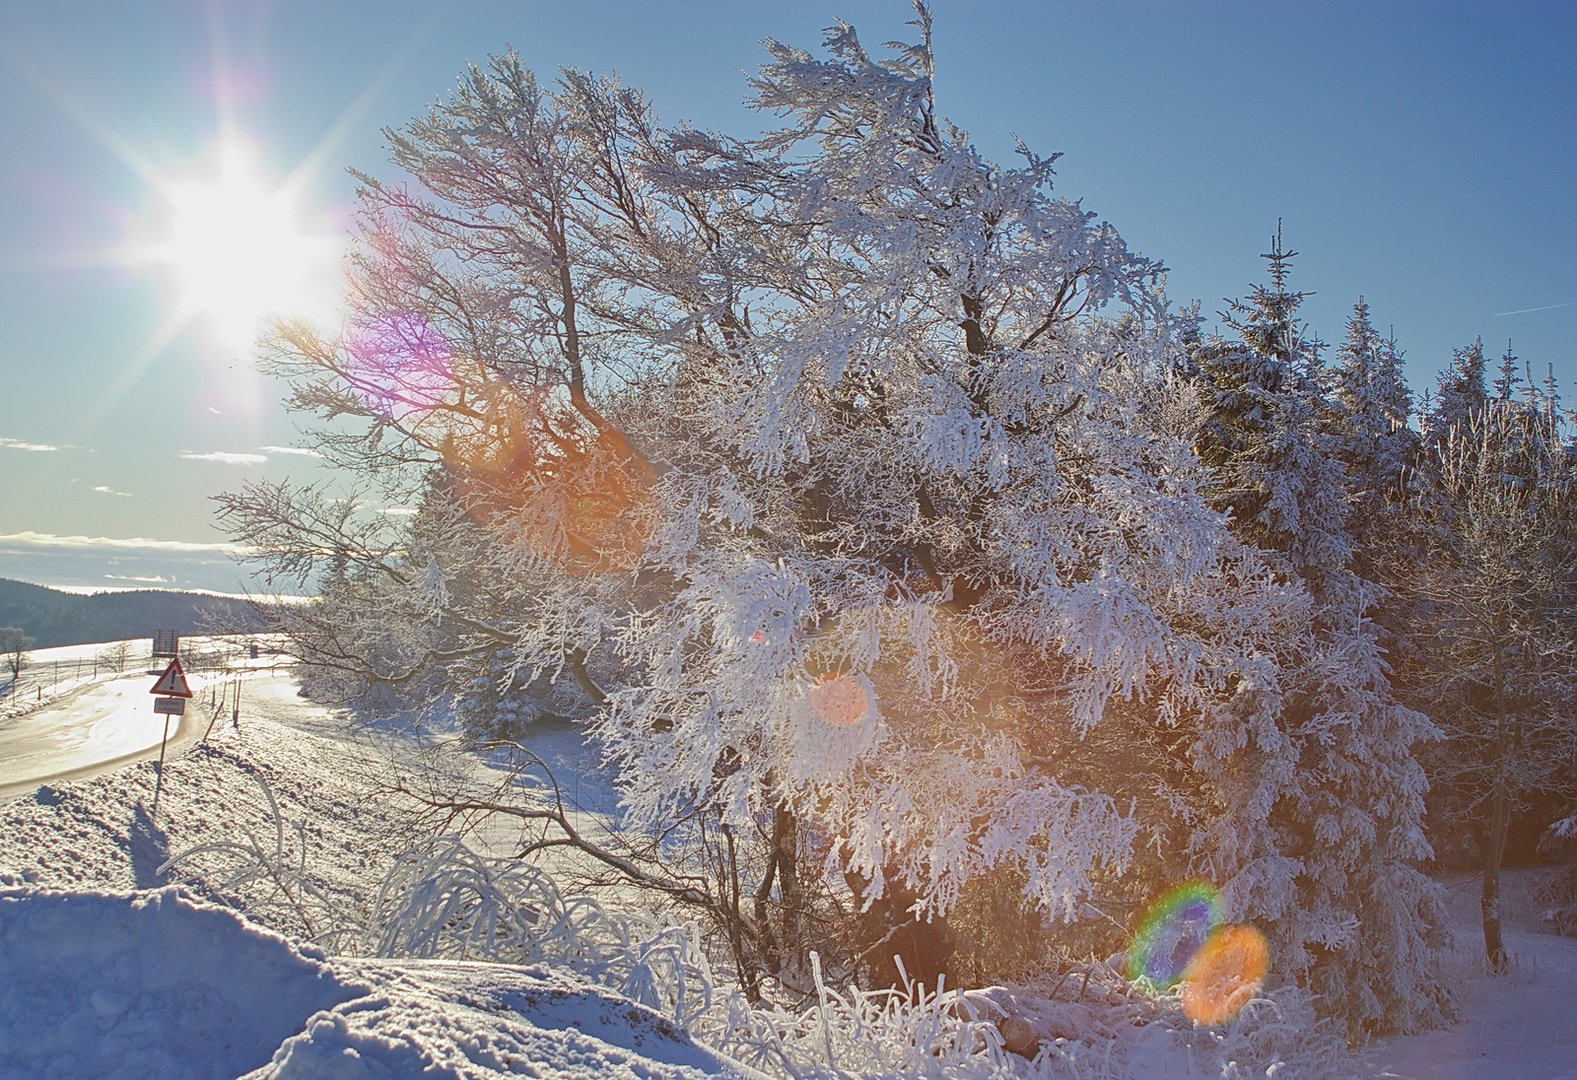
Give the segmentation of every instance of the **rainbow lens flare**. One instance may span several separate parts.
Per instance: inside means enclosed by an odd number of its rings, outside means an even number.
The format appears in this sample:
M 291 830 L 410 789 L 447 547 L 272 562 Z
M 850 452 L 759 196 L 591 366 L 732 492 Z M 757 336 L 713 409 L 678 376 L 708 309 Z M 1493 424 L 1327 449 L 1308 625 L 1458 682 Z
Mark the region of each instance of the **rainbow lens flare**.
M 810 691 L 810 701 L 817 715 L 827 723 L 841 727 L 852 726 L 865 718 L 871 709 L 867 691 L 860 683 L 846 676 L 838 675 L 824 679 L 813 686 Z
M 1270 948 L 1265 936 L 1251 925 L 1222 925 L 1212 932 L 1187 967 L 1182 980 L 1182 1006 L 1185 1016 L 1196 1024 L 1211 1025 L 1221 1024 L 1235 1016 L 1262 986 L 1270 965 Z
M 1152 903 L 1136 927 L 1127 951 L 1126 974 L 1130 980 L 1147 984 L 1155 989 L 1169 989 L 1184 977 L 1184 972 L 1223 918 L 1219 889 L 1207 881 L 1188 881 L 1171 888 Z

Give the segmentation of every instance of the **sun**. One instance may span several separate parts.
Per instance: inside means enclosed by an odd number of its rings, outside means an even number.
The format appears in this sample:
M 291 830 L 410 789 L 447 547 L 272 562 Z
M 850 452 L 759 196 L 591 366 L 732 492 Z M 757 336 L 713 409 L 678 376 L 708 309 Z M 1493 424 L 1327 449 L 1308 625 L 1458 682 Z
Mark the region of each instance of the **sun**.
M 173 289 L 176 319 L 204 321 L 227 345 L 249 346 L 270 318 L 310 313 L 333 285 L 325 279 L 336 262 L 336 244 L 328 234 L 312 229 L 298 190 L 272 180 L 255 151 L 235 137 L 218 144 L 204 169 L 169 177 L 157 188 L 162 204 L 157 239 L 145 250 L 149 260 L 165 269 Z

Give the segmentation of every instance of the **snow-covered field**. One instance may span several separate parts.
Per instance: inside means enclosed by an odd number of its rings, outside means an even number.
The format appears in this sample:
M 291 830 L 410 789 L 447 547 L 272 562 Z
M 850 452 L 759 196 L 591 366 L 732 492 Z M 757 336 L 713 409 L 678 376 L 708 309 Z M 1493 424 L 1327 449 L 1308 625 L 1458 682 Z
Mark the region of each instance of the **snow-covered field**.
M 410 812 L 387 793 L 395 735 L 354 736 L 338 716 L 302 700 L 288 671 L 259 669 L 245 674 L 239 729 L 227 709 L 195 708 L 191 743 L 166 765 L 157 819 L 151 817 L 156 771 L 147 759 L 86 779 L 50 783 L 0 806 L 0 1079 L 39 1077 L 537 1077 L 749 1075 L 758 1065 L 780 1078 L 859 1076 L 1169 1078 L 1223 1077 L 1567 1080 L 1577 1074 L 1577 941 L 1538 933 L 1529 874 L 1510 874 L 1509 945 L 1517 959 L 1512 974 L 1498 981 L 1481 975 L 1472 881 L 1452 882 L 1466 1020 L 1451 1030 L 1391 1041 L 1354 1062 L 1329 1035 L 1304 1029 L 1310 1015 L 1298 1001 L 1263 1002 L 1222 1031 L 1193 1030 L 1165 1008 L 1109 989 L 1082 1005 L 1041 1005 L 1049 1025 L 1065 1031 L 1034 1063 L 1003 1051 L 992 1024 L 959 1024 L 957 1014 L 828 998 L 823 1011 L 758 1017 L 748 1040 L 713 1016 L 704 1032 L 727 1052 L 712 1050 L 653 1011 L 562 967 L 366 957 L 366 943 L 344 936 L 402 850 L 418 839 Z M 595 775 L 595 755 L 569 730 L 545 731 L 531 744 L 588 810 L 610 810 L 608 786 Z M 118 692 L 119 679 L 84 687 L 74 699 L 80 709 L 104 709 L 97 695 Z M 275 877 L 222 888 L 237 871 L 267 863 Z M 194 850 L 174 871 L 159 871 L 166 858 Z M 241 915 L 214 905 L 227 898 L 246 908 Z M 511 838 L 491 835 L 499 853 Z
M 1472 876 L 1449 881 L 1452 926 L 1456 939 L 1455 974 L 1463 981 L 1462 1022 L 1448 1029 L 1394 1040 L 1373 1050 L 1374 1075 L 1388 1080 L 1577 1080 L 1577 940 L 1543 932 L 1533 890 L 1550 871 L 1511 871 L 1504 876 L 1503 918 L 1505 943 L 1513 961 L 1509 974 L 1498 978 L 1487 975 L 1479 916 L 1479 879 Z

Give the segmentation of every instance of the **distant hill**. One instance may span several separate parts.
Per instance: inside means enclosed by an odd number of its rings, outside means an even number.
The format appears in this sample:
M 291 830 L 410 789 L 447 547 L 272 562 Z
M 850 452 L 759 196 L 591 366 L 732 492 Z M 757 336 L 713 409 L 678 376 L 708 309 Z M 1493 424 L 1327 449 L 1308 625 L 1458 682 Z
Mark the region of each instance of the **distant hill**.
M 154 590 L 111 592 L 86 595 L 65 592 L 15 580 L 0 578 L 0 626 L 17 626 L 34 639 L 34 648 L 103 642 L 151 636 L 156 628 L 173 629 L 184 635 L 211 632 L 216 625 L 233 632 L 262 630 L 262 622 L 253 603 L 200 593 Z

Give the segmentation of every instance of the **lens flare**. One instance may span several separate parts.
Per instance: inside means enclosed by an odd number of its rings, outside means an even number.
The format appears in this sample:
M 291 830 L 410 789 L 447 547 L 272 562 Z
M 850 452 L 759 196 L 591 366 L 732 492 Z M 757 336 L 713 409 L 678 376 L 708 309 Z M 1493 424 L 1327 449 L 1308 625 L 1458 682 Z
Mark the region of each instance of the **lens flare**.
M 1235 1016 L 1262 986 L 1270 965 L 1270 948 L 1263 934 L 1251 925 L 1224 925 L 1213 931 L 1188 966 L 1182 978 L 1182 1005 L 1185 1016 L 1196 1024 L 1215 1025 L 1223 1023 Z
M 817 715 L 829 724 L 840 727 L 847 727 L 858 723 L 869 714 L 870 704 L 866 690 L 860 683 L 846 676 L 838 675 L 821 680 L 810 689 L 811 703 Z
M 1127 975 L 1130 980 L 1145 983 L 1157 989 L 1169 989 L 1181 979 L 1190 962 L 1223 919 L 1219 891 L 1208 881 L 1188 881 L 1173 887 L 1155 900 L 1138 923 L 1127 951 Z
M 418 314 L 397 311 L 374 320 L 364 320 L 351 325 L 345 334 L 346 376 L 353 389 L 371 409 L 392 420 L 401 421 L 437 406 L 456 390 L 450 347 L 440 332 Z

